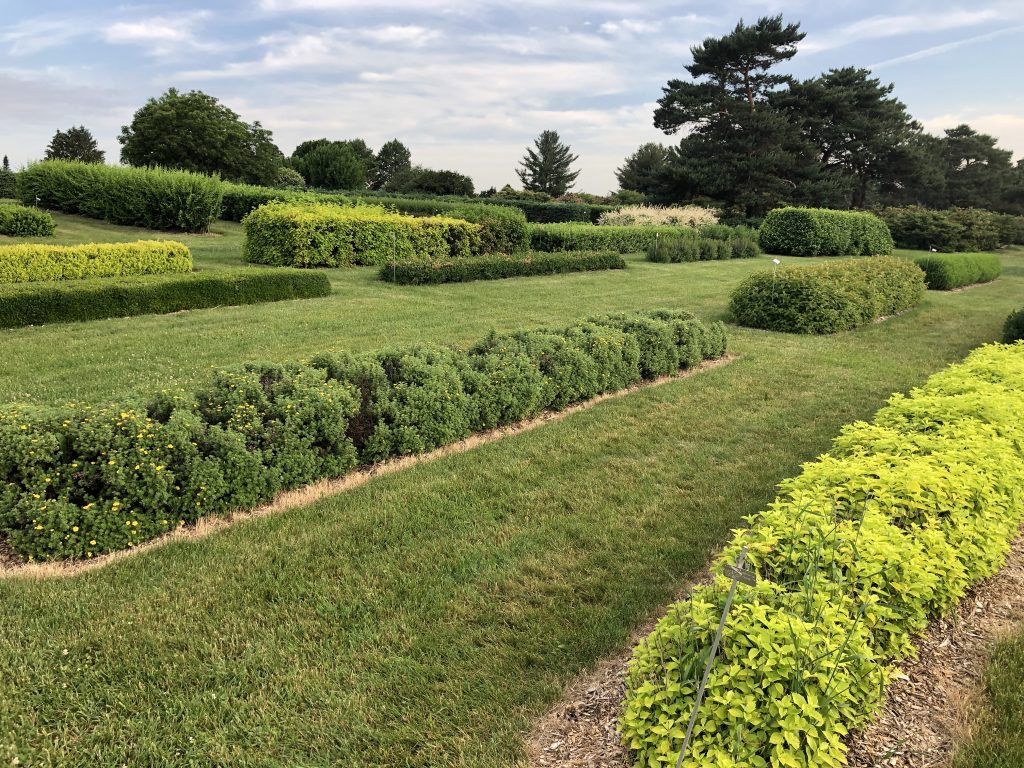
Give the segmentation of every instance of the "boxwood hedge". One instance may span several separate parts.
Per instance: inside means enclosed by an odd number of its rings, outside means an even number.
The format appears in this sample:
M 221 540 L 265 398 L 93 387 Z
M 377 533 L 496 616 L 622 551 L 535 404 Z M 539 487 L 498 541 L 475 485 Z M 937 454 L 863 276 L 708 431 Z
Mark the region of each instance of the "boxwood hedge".
M 132 243 L 58 245 L 27 243 L 0 246 L 0 284 L 44 280 L 70 280 L 82 278 L 190 272 L 192 268 L 192 259 L 188 247 L 175 241 L 137 241 Z
M 0 203 L 0 235 L 4 235 L 16 237 L 37 237 L 53 235 L 56 227 L 53 218 L 48 212 L 15 204 Z
M 525 217 L 520 209 L 491 205 L 467 205 L 453 208 L 444 214 L 449 217 L 474 223 L 480 226 L 480 241 L 479 252 L 486 254 L 498 253 L 505 254 L 514 254 L 529 250 L 530 238 Z
M 283 268 L 249 268 L 221 269 L 193 273 L 122 278 L 103 278 L 56 282 L 34 282 L 0 286 L 0 328 L 166 313 L 196 309 L 328 296 L 332 292 L 328 277 L 320 272 Z
M 698 257 L 703 259 L 744 257 L 756 255 L 758 251 L 747 228 L 734 228 L 718 225 L 697 230 L 675 226 L 611 226 L 571 223 L 557 224 L 530 224 L 531 249 L 541 251 L 609 250 L 623 253 L 649 253 L 653 261 L 676 261 L 693 260 L 688 257 L 696 246 Z M 727 248 L 716 243 L 703 241 L 721 241 L 729 244 Z
M 134 545 L 205 516 L 249 508 L 271 499 L 280 490 L 339 475 L 356 466 L 439 447 L 481 430 L 507 424 L 685 367 L 725 354 L 725 332 L 722 323 L 702 323 L 686 312 L 663 310 L 592 318 L 563 329 L 489 335 L 468 350 L 422 346 L 361 355 L 331 354 L 318 356 L 308 364 L 253 364 L 214 371 L 206 382 L 188 390 L 166 390 L 149 399 L 102 405 L 33 406 L 16 404 L 0 408 L 0 535 L 14 552 L 27 559 L 85 558 Z
M 379 275 L 381 280 L 407 285 L 420 285 L 470 281 L 612 269 L 625 269 L 626 263 L 618 252 L 599 251 L 593 252 L 533 253 L 523 257 L 513 257 L 500 255 L 426 263 L 410 263 L 382 266 Z
M 743 547 L 756 585 L 739 584 L 683 766 L 835 768 L 845 762 L 844 735 L 870 720 L 894 671 L 888 660 L 913 654 L 911 639 L 929 620 L 948 613 L 970 586 L 998 571 L 1024 518 L 1024 423 L 1017 416 L 1024 407 L 1024 346 L 992 345 L 973 352 L 964 363 L 936 375 L 908 396 L 896 394 L 870 424 L 860 422 L 845 428 L 829 453 L 804 467 L 801 476 L 782 482 L 777 500 L 737 533 L 714 564 L 715 583 L 695 589 L 688 600 L 675 605 L 636 649 L 627 671 L 625 706 L 619 725 L 636 767 L 675 765 L 728 589 L 723 566 L 734 563 Z
M 821 334 L 853 329 L 880 318 L 893 315 L 915 306 L 923 299 L 925 288 L 923 271 L 911 262 L 893 257 L 877 257 L 813 265 L 790 266 L 757 272 L 747 277 L 732 294 L 730 308 L 733 318 L 741 325 L 775 331 Z
M 825 209 L 786 207 L 769 211 L 760 228 L 760 247 L 768 253 L 799 256 L 887 255 L 893 253 L 894 243 L 885 222 L 871 213 Z
M 1002 273 L 1002 264 L 998 255 L 990 253 L 930 253 L 914 258 L 915 263 L 925 272 L 925 279 L 927 287 L 934 290 L 949 290 L 964 286 L 995 280 Z
M 920 206 L 881 209 L 878 214 L 887 222 L 897 247 L 918 250 L 948 252 L 982 251 L 995 249 L 999 246 L 1024 243 L 1024 217 L 970 208 L 954 208 L 943 210 L 926 209 Z

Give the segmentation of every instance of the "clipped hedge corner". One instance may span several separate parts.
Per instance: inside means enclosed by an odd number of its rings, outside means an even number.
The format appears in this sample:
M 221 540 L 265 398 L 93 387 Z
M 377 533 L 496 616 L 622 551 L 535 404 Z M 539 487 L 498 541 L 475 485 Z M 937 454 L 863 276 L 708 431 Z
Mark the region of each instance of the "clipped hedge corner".
M 871 213 L 809 208 L 785 207 L 769 211 L 760 228 L 760 247 L 768 253 L 798 256 L 833 256 L 888 255 L 894 251 L 894 243 L 888 228 L 883 220 Z

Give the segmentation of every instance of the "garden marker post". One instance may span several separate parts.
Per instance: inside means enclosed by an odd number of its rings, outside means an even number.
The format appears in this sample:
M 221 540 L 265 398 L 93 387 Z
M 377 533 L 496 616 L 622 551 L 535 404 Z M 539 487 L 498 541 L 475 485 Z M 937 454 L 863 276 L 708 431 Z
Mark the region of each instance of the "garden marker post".
M 680 768 L 686 753 L 702 700 L 709 678 L 724 629 L 724 625 L 733 601 L 738 581 L 751 585 L 756 584 L 754 574 L 744 569 L 747 547 L 744 546 L 737 558 L 735 566 L 726 565 L 723 569 L 724 574 L 732 580 L 716 634 L 712 644 L 708 660 L 697 693 L 696 698 L 678 759 L 676 763 L 676 768 Z

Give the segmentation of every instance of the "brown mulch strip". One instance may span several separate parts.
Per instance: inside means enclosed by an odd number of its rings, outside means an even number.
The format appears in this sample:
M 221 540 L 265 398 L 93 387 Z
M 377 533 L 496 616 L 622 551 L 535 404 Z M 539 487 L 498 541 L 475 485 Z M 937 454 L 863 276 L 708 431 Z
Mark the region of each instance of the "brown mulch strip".
M 1024 537 L 1015 542 L 1003 570 L 968 593 L 951 616 L 933 622 L 916 642 L 919 658 L 905 660 L 900 666 L 900 674 L 887 689 L 886 702 L 878 720 L 849 739 L 851 768 L 935 768 L 948 765 L 957 745 L 969 739 L 983 701 L 982 680 L 987 654 L 993 642 L 1024 623 Z M 616 726 L 624 692 L 624 671 L 634 646 L 652 630 L 663 610 L 634 633 L 623 652 L 600 662 L 595 670 L 578 678 L 568 687 L 561 701 L 537 722 L 525 741 L 529 768 L 629 768 L 628 755 L 620 745 Z M 680 590 L 675 600 L 687 598 L 692 583 Z M 694 584 L 707 580 L 706 571 Z

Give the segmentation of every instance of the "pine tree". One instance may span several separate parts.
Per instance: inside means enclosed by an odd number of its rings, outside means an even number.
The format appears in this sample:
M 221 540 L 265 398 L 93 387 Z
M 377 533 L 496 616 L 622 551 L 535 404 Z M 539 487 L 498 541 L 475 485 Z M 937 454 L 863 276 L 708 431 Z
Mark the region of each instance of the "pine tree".
M 46 150 L 46 160 L 69 160 L 90 163 L 104 163 L 105 152 L 99 149 L 96 141 L 89 130 L 82 126 L 70 128 L 66 131 L 56 131 Z
M 372 175 L 370 179 L 370 187 L 375 190 L 384 188 L 388 182 L 411 169 L 411 152 L 404 144 L 395 138 L 382 145 L 376 156 Z
M 4 155 L 2 162 L 2 171 L 10 171 L 10 165 L 9 160 L 7 155 Z
M 562 143 L 557 132 L 552 130 L 544 130 L 534 142 L 534 148 L 528 147 L 517 172 L 525 190 L 545 193 L 555 197 L 563 195 L 573 186 L 580 171 L 571 171 L 571 164 L 578 159 L 577 155 L 572 154 L 569 146 Z
M 649 142 L 642 145 L 631 155 L 626 158 L 622 166 L 615 171 L 621 189 L 639 192 L 649 196 L 656 196 L 660 194 L 663 183 L 663 178 L 669 155 L 669 151 L 662 145 L 653 142 Z

